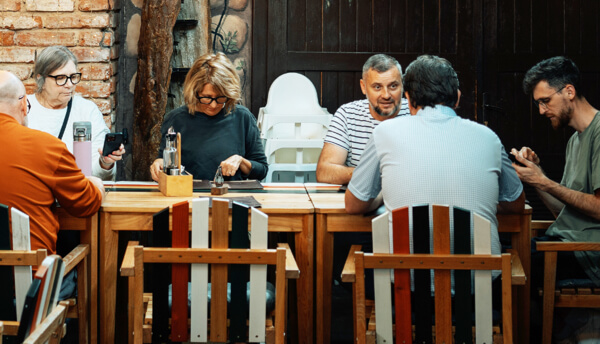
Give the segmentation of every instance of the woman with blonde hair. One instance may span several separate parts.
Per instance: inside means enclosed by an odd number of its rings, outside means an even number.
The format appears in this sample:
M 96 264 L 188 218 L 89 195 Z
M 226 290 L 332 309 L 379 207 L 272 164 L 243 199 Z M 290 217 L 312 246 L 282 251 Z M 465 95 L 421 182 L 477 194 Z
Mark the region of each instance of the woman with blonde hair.
M 161 129 L 162 138 L 157 158 L 150 167 L 152 177 L 156 182 L 163 167 L 162 155 L 166 144 L 166 134 L 171 127 L 182 135 L 181 158 L 181 165 L 197 179 L 205 179 L 212 180 L 219 166 L 226 180 L 263 179 L 267 173 L 268 166 L 255 117 L 247 108 L 238 104 L 241 98 L 240 79 L 229 59 L 222 53 L 204 55 L 196 60 L 186 77 L 183 90 L 185 105 L 170 112 L 165 116 Z

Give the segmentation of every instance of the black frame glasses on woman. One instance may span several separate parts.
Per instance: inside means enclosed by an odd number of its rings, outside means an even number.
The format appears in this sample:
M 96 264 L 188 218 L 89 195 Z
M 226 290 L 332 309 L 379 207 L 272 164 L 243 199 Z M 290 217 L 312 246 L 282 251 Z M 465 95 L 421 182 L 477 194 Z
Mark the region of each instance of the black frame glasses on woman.
M 221 105 L 226 103 L 229 98 L 225 96 L 221 96 L 213 98 L 211 97 L 201 97 L 197 95 L 196 96 L 197 100 L 198 99 L 200 103 L 206 105 L 210 105 L 214 100 L 217 104 Z
M 81 81 L 81 77 L 82 73 L 75 73 L 68 76 L 66 75 L 48 75 L 48 77 L 50 77 L 54 78 L 56 83 L 58 86 L 62 86 L 66 84 L 69 79 L 73 85 L 77 84 Z
M 29 101 L 30 100 L 26 99 L 27 105 L 27 114 L 29 114 L 31 106 Z M 17 99 L 21 100 L 27 95 L 24 95 L 20 97 Z

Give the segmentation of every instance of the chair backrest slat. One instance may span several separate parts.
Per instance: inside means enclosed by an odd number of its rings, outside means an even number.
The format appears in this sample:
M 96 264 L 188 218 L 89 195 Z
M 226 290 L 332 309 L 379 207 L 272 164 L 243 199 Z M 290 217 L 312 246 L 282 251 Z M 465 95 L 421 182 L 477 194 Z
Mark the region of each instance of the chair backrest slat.
M 452 343 L 451 290 L 451 271 L 447 270 L 438 270 L 434 272 L 435 304 L 435 314 L 436 342 L 441 343 Z M 433 244 L 434 254 L 450 254 L 451 250 L 450 245 L 450 238 L 449 227 L 450 223 L 448 207 L 436 205 L 432 205 L 433 223 Z
M 266 295 L 267 265 L 252 265 L 250 268 L 250 287 L 249 342 L 265 342 L 265 326 L 264 319 L 266 312 Z M 268 216 L 253 207 L 251 210 L 251 232 L 250 249 L 268 249 Z M 277 318 L 283 325 L 285 324 L 285 319 L 281 319 Z
M 191 269 L 191 333 L 191 342 L 208 342 L 208 336 L 208 264 L 192 264 Z M 192 201 L 192 239 L 191 248 L 209 248 L 209 198 L 197 198 Z
M 30 239 L 30 235 L 29 216 L 13 207 L 11 208 L 12 230 L 12 234 L 13 250 L 31 250 Z M 32 281 L 32 266 L 15 266 L 14 269 L 15 283 L 16 305 L 17 319 L 21 319 L 21 314 L 27 292 Z
M 152 343 L 163 343 L 169 341 L 169 307 L 168 302 L 169 286 L 170 280 L 162 276 L 170 276 L 170 264 L 153 264 L 150 287 L 152 294 Z M 153 230 L 152 239 L 154 247 L 171 247 L 171 237 L 169 229 L 169 208 L 166 208 L 153 215 Z
M 188 290 L 189 264 L 172 264 L 172 295 L 171 318 L 171 341 L 176 342 L 183 342 L 188 341 L 189 337 L 188 326 Z M 186 201 L 172 205 L 172 248 L 189 248 L 189 203 Z
M 413 312 L 415 316 L 415 338 L 417 343 L 425 343 L 429 344 L 433 343 L 432 329 L 433 323 L 432 313 L 433 307 L 432 292 L 431 271 L 422 269 L 417 269 L 413 271 L 414 281 L 414 300 L 418 300 L 418 307 L 413 307 Z M 430 254 L 431 252 L 429 205 L 418 205 L 412 207 L 413 237 L 413 253 Z
M 412 341 L 411 297 L 411 285 L 410 270 L 402 270 L 398 269 L 394 271 L 394 297 L 396 311 L 395 315 L 396 331 L 396 339 L 398 343 L 408 343 Z M 408 208 L 404 207 L 392 211 L 393 237 L 393 253 L 402 254 L 410 254 L 409 216 Z
M 249 266 L 235 264 L 229 266 L 229 276 L 231 287 L 231 294 L 230 309 L 232 310 L 229 315 L 230 322 L 229 335 L 230 341 L 235 342 L 247 341 L 247 317 L 248 313 L 247 294 L 247 284 L 249 280 Z M 232 227 L 230 248 L 250 248 L 248 226 L 249 207 L 243 204 L 233 202 L 232 207 Z
M 491 343 L 493 338 L 492 325 L 492 271 L 488 270 L 480 270 L 474 272 L 475 278 L 475 311 L 476 343 Z M 489 221 L 477 214 L 473 214 L 473 232 L 474 254 L 491 254 L 491 225 Z
M 12 266 L 0 266 L 0 279 L 3 283 L 0 283 L 0 319 L 5 320 L 17 320 L 13 301 L 14 285 L 14 278 Z M 11 241 L 9 215 L 9 207 L 3 204 L 0 204 L 0 250 L 11 250 Z
M 374 271 L 374 292 L 377 296 L 375 299 L 375 305 L 378 334 L 377 339 L 378 343 L 393 343 L 393 339 L 391 287 L 391 275 L 389 270 L 382 270 L 378 269 Z M 389 253 L 390 247 L 389 213 L 386 212 L 372 220 L 373 250 L 374 253 Z
M 210 340 L 214 342 L 224 342 L 227 337 L 227 294 L 228 266 L 221 264 L 211 264 L 211 303 Z M 229 233 L 228 229 L 229 217 L 229 200 L 224 200 L 212 199 L 212 248 L 228 248 L 229 244 Z
M 455 295 L 454 298 L 456 306 L 454 310 L 455 326 L 455 343 L 473 343 L 473 335 L 472 331 L 473 325 L 472 315 L 471 274 L 471 270 L 454 270 Z M 472 254 L 471 247 L 471 212 L 460 208 L 455 207 L 453 211 L 453 219 L 454 229 L 453 234 L 454 254 Z

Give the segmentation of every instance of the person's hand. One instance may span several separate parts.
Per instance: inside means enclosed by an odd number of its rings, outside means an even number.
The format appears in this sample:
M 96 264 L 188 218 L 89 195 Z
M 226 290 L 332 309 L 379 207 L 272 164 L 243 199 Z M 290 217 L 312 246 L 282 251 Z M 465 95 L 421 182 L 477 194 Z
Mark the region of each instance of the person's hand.
M 103 183 L 103 182 L 100 178 L 93 176 L 86 176 L 86 178 L 100 191 L 103 201 L 105 194 L 105 189 Z
M 241 156 L 236 154 L 231 156 L 225 160 L 221 162 L 220 167 L 221 165 L 221 169 L 223 176 L 231 176 L 235 175 L 241 164 L 243 160 Z
M 539 158 L 529 147 L 524 147 L 519 151 L 513 148 L 510 153 L 515 156 L 516 162 L 512 164 L 519 178 L 523 181 L 535 187 L 543 190 L 543 186 L 547 178 L 539 165 Z
M 108 156 L 103 156 L 103 153 L 102 148 L 98 148 L 100 163 L 102 168 L 106 169 L 110 169 L 116 161 L 122 160 L 122 155 L 124 155 L 126 151 L 123 144 L 121 144 L 119 148 L 119 150 L 111 152 Z
M 163 168 L 163 159 L 156 159 L 150 167 L 150 170 L 152 178 L 154 181 L 158 182 L 159 178 L 159 175 Z
M 538 165 L 540 164 L 540 160 L 536 153 L 530 148 L 528 147 L 523 147 L 518 151 L 514 148 L 511 149 L 511 154 L 515 156 L 515 157 L 520 153 L 523 158 L 534 163 L 534 164 Z

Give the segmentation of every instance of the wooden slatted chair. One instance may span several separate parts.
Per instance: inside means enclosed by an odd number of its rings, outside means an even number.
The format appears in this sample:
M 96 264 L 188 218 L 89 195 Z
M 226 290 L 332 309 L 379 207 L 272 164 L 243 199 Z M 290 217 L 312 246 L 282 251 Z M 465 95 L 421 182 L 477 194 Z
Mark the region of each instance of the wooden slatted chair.
M 454 232 L 450 231 L 450 207 L 432 205 L 433 223 L 433 254 L 430 250 L 429 205 L 412 207 L 413 234 L 413 254 L 410 253 L 409 208 L 400 208 L 392 211 L 393 227 L 393 253 L 390 253 L 390 238 L 388 212 L 373 219 L 373 253 L 362 253 L 359 246 L 353 246 L 345 266 L 342 279 L 353 284 L 355 323 L 355 337 L 357 343 L 394 343 L 392 305 L 395 307 L 395 343 L 463 343 L 493 343 L 493 332 L 502 332 L 503 343 L 512 343 L 511 254 L 491 255 L 490 223 L 480 216 L 458 208 L 452 210 Z M 502 329 L 492 326 L 492 270 L 502 270 Z M 365 300 L 364 269 L 374 269 L 375 303 L 374 310 Z M 434 271 L 435 294 L 431 290 L 431 275 L 430 270 Z M 451 271 L 454 271 L 454 297 L 451 291 Z M 475 293 L 474 303 L 475 315 L 473 320 L 471 290 Z M 450 252 L 451 234 L 454 242 L 454 254 Z M 472 284 L 471 270 L 474 270 L 474 284 Z M 395 281 L 392 287 L 391 269 Z M 471 236 L 471 220 L 473 224 L 473 236 Z M 431 306 L 433 293 L 435 307 Z M 414 269 L 413 278 L 410 269 Z M 411 295 L 411 283 L 414 291 Z
M 0 279 L 4 282 L 0 284 L 0 318 L 3 322 L 3 336 L 14 336 L 18 334 L 19 323 L 17 319 L 21 319 L 27 292 L 33 280 L 32 268 L 41 266 L 48 253 L 44 248 L 36 251 L 30 251 L 29 228 L 29 216 L 14 208 L 10 209 L 10 217 L 7 205 L 0 204 Z M 88 318 L 89 306 L 87 276 L 87 258 L 89 254 L 89 245 L 79 245 L 66 256 L 62 260 L 64 267 L 64 276 L 76 267 L 78 276 L 77 287 L 77 297 L 64 301 L 67 307 L 67 318 L 78 318 L 79 334 L 79 343 L 89 343 Z M 7 342 L 12 342 L 12 338 L 5 338 Z
M 211 247 L 209 249 L 209 199 L 194 199 L 192 203 L 192 238 L 191 249 L 188 243 L 189 233 L 189 202 L 178 203 L 172 206 L 172 247 L 143 247 L 134 242 L 129 242 L 121 269 L 121 275 L 129 277 L 129 343 L 180 341 L 203 342 L 253 342 L 284 343 L 286 323 L 287 278 L 298 278 L 299 270 L 287 244 L 280 244 L 277 249 L 267 249 L 267 215 L 255 209 L 233 202 L 231 221 L 231 245 L 229 245 L 229 201 L 212 199 Z M 144 294 L 144 263 L 172 263 L 172 303 L 170 313 L 168 309 L 168 278 L 152 278 L 152 295 Z M 154 216 L 154 241 L 168 245 L 170 239 L 159 234 L 159 226 L 168 236 L 169 216 L 168 208 Z M 267 315 L 266 304 L 267 265 L 275 265 L 275 311 Z M 161 270 L 169 264 L 153 264 L 153 276 L 169 276 L 168 272 Z M 191 312 L 188 313 L 188 286 L 189 266 L 191 264 Z M 229 317 L 227 296 L 228 282 L 231 281 L 231 296 Z M 247 280 L 250 284 L 249 295 L 249 307 L 247 303 Z M 251 231 L 248 231 L 249 212 L 251 217 Z M 208 286 L 209 265 L 211 278 Z M 207 307 L 210 297 L 210 313 Z M 188 314 L 192 319 L 188 323 Z
M 63 273 L 65 268 L 62 259 L 57 255 L 52 255 L 47 257 L 41 262 L 33 280 L 26 293 L 20 318 L 20 322 L 16 325 L 17 329 L 16 338 L 14 338 L 14 342 L 21 343 L 59 343 L 64 333 L 64 323 L 69 305 L 67 301 L 63 301 L 59 304 L 57 301 L 60 291 Z M 6 330 L 12 331 L 15 326 L 12 322 L 0 322 L 1 334 Z M 12 340 L 6 342 L 13 342 L 13 337 L 7 337 Z
M 594 286 L 591 280 L 587 279 L 575 280 L 556 280 L 557 272 L 556 274 L 558 252 L 563 251 L 600 251 L 600 243 L 580 242 L 536 242 L 536 250 L 544 252 L 544 282 L 542 294 L 543 301 L 542 330 L 542 343 L 549 344 L 552 342 L 552 335 L 554 312 L 554 308 L 600 308 L 600 288 Z M 532 227 L 536 230 L 546 230 L 553 221 L 533 221 Z

